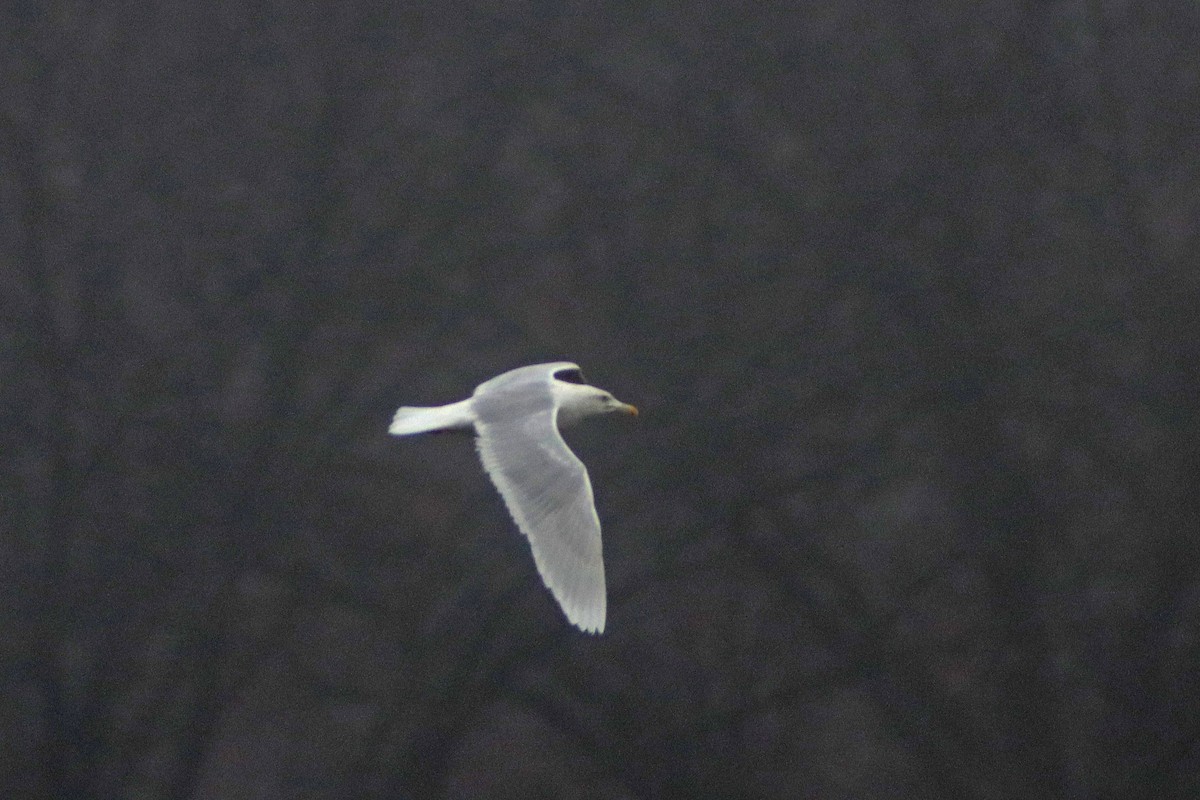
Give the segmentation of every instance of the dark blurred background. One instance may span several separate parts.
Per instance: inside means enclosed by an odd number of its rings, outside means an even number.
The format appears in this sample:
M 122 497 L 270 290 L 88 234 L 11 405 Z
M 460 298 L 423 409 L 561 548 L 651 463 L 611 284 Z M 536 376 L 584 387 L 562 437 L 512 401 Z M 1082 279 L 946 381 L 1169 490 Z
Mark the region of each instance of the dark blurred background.
M 1200 10 L 1194 2 L 1053 2 L 549 3 L 50 2 L 0 5 L 0 604 L 0 794 L 5 798 L 1193 798 L 1200 794 L 1200 422 L 1200 269 Z M 608 632 L 589 638 L 562 618 L 468 442 L 454 437 L 399 441 L 385 432 L 396 405 L 452 402 L 503 369 L 558 358 L 578 361 L 593 381 L 643 409 L 639 421 L 595 421 L 569 437 L 590 468 L 603 521 L 610 594 Z

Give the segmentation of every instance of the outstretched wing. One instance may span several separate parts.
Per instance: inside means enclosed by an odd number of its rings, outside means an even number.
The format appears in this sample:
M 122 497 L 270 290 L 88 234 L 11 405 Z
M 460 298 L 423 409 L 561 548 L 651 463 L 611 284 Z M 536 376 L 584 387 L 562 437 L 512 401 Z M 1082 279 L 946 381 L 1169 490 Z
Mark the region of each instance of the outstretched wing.
M 600 525 L 586 468 L 563 441 L 557 426 L 557 408 L 547 404 L 543 409 L 520 415 L 497 414 L 492 420 L 477 419 L 478 447 L 484 468 L 498 490 L 521 531 L 529 539 L 538 571 L 571 622 L 586 631 L 603 632 L 606 614 L 606 596 Z

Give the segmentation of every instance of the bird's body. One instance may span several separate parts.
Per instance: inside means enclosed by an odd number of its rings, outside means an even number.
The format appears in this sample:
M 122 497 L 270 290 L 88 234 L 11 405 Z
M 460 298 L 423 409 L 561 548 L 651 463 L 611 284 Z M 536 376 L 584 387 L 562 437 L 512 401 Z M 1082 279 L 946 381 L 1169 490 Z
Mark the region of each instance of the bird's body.
M 586 631 L 602 632 L 606 619 L 606 596 L 600 529 L 587 470 L 559 435 L 559 427 L 574 424 L 584 417 L 617 411 L 637 415 L 637 408 L 617 401 L 610 393 L 586 384 L 578 366 L 566 361 L 517 368 L 482 383 L 469 399 L 437 407 L 400 407 L 388 431 L 396 436 L 451 430 L 474 430 L 482 463 L 521 531 L 528 537 L 540 575 L 571 622 Z

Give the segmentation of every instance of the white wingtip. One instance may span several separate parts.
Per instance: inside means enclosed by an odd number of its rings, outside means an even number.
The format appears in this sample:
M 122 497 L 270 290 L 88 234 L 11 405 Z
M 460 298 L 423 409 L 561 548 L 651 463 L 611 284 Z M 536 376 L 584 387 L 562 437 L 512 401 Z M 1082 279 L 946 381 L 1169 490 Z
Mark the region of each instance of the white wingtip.
M 605 624 L 605 620 L 602 614 L 598 620 L 582 621 L 584 620 L 573 621 L 576 626 L 585 633 L 595 635 L 599 635 L 604 632 Z
M 574 570 L 575 580 L 564 585 L 553 578 L 545 559 L 535 550 L 535 562 L 543 581 L 557 602 L 570 623 L 587 634 L 601 634 L 605 630 L 607 601 L 603 566 L 595 571 L 583 569 Z

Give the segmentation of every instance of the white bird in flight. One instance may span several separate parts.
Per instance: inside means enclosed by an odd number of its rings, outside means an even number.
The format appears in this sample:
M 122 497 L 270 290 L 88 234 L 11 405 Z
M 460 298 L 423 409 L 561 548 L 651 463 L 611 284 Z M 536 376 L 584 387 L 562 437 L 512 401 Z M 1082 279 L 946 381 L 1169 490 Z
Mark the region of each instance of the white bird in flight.
M 395 435 L 473 429 L 483 465 L 521 531 L 529 539 L 537 570 L 571 623 L 588 632 L 603 632 L 606 616 L 606 596 L 600 525 L 586 468 L 565 443 L 558 429 L 588 416 L 616 412 L 638 415 L 636 407 L 616 400 L 609 392 L 587 384 L 578 366 L 568 361 L 527 366 L 508 371 L 479 385 L 470 398 L 440 407 L 399 407 L 388 430 Z

